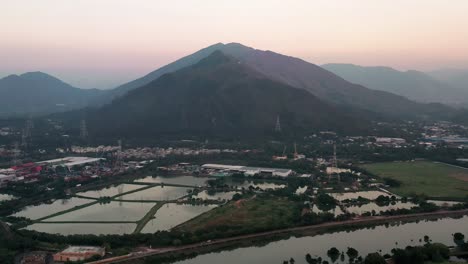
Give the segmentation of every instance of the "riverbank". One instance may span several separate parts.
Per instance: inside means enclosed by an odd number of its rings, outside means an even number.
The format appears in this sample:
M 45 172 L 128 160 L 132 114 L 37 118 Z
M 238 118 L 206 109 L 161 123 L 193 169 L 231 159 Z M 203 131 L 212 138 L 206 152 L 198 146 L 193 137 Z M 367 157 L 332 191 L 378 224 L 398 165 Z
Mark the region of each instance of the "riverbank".
M 203 253 L 221 249 L 244 243 L 251 243 L 257 240 L 267 240 L 277 236 L 300 234 L 313 235 L 333 231 L 334 229 L 351 228 L 357 228 L 370 225 L 377 225 L 403 221 L 413 221 L 429 219 L 436 219 L 446 217 L 454 217 L 468 215 L 468 209 L 457 211 L 440 211 L 428 213 L 422 213 L 409 215 L 387 216 L 382 216 L 366 217 L 337 222 L 331 222 L 317 225 L 296 227 L 259 233 L 243 235 L 234 237 L 218 239 L 183 246 L 159 248 L 155 249 L 148 249 L 123 256 L 96 261 L 89 263 L 96 264 L 121 263 L 138 263 L 137 261 L 150 257 L 160 256 L 161 257 L 175 257 L 178 255 L 190 255 Z

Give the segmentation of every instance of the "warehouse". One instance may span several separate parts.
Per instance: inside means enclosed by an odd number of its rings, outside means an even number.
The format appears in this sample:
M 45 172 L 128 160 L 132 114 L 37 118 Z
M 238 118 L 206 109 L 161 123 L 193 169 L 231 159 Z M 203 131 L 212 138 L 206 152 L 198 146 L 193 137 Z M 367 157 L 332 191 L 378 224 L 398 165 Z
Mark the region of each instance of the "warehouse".
M 202 169 L 209 172 L 216 172 L 239 173 L 243 173 L 248 176 L 259 175 L 277 177 L 286 177 L 290 176 L 294 173 L 291 169 L 269 168 L 256 167 L 240 166 L 233 165 L 215 164 L 203 164 Z
M 100 158 L 80 157 L 64 157 L 66 158 L 62 158 L 37 162 L 37 164 L 43 165 L 47 165 L 52 167 L 61 166 L 71 168 L 74 166 L 90 164 L 92 164 L 100 161 L 104 159 Z
M 79 246 L 69 246 L 69 247 L 60 252 L 55 254 L 54 257 L 54 261 L 58 262 L 77 261 L 83 261 L 91 258 L 95 256 L 98 256 L 103 257 L 105 254 L 105 249 L 101 247 Z

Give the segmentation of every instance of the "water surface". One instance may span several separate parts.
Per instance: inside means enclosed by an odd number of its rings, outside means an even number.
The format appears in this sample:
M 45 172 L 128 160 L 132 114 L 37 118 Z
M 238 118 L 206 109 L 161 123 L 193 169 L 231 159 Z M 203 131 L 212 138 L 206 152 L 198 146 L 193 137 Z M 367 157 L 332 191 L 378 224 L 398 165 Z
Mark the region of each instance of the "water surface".
M 117 186 L 113 186 L 105 188 L 98 190 L 94 190 L 83 192 L 77 193 L 77 195 L 85 196 L 88 197 L 97 198 L 106 196 L 110 196 L 110 197 L 126 192 L 135 190 L 141 188 L 145 187 L 145 186 L 133 184 L 121 184 Z
M 155 219 L 150 220 L 146 225 L 141 232 L 144 233 L 153 233 L 157 231 L 164 230 L 168 230 L 193 218 L 216 207 L 215 205 L 198 205 L 176 204 L 170 203 L 172 204 L 167 204 L 160 208 L 155 215 Z
M 340 201 L 342 201 L 348 199 L 357 199 L 359 196 L 370 200 L 374 200 L 379 196 L 381 195 L 389 197 L 390 195 L 384 192 L 380 191 L 358 191 L 360 192 L 356 192 L 336 193 L 330 193 L 328 194 Z
M 121 196 L 116 199 L 131 200 L 153 200 L 157 201 L 164 200 L 172 200 L 177 199 L 186 195 L 188 195 L 190 188 L 179 187 L 165 186 L 158 186 L 136 192 Z
M 205 191 L 200 192 L 196 195 L 195 195 L 191 197 L 196 199 L 211 200 L 231 200 L 234 195 L 234 194 L 239 193 L 234 191 L 226 192 L 217 192 L 214 194 L 207 193 L 209 192 L 205 190 Z
M 39 223 L 28 226 L 25 229 L 48 233 L 57 234 L 67 235 L 80 234 L 94 234 L 96 235 L 119 234 L 119 235 L 132 233 L 136 229 L 136 224 L 127 223 L 123 224 L 90 224 L 74 223 L 70 224 L 42 223 Z
M 61 215 L 45 220 L 47 221 L 138 221 L 156 204 L 154 203 L 121 202 L 114 201 L 104 204 L 97 204 L 74 211 Z
M 211 178 L 205 177 L 183 176 L 166 176 L 168 177 L 158 176 L 154 177 L 152 176 L 148 176 L 146 177 L 141 179 L 135 180 L 135 182 L 148 183 L 160 183 L 179 184 L 195 186 L 204 186 L 206 185 L 206 181 L 207 181 Z
M 56 200 L 49 204 L 44 203 L 44 204 L 29 206 L 23 208 L 23 210 L 17 213 L 13 214 L 13 216 L 31 218 L 29 219 L 35 220 L 39 218 L 45 217 L 49 215 L 73 208 L 73 207 L 83 205 L 89 203 L 94 202 L 94 200 L 85 199 L 73 197 L 74 198 Z
M 0 194 L 0 202 L 3 201 L 5 201 L 15 199 L 15 197 L 11 195 L 5 194 Z
M 409 202 L 405 203 L 400 202 L 396 202 L 393 204 L 388 205 L 384 206 L 380 206 L 375 203 L 372 202 L 367 204 L 361 205 L 357 205 L 351 206 L 346 208 L 348 212 L 353 213 L 360 215 L 364 213 L 375 211 L 377 213 L 383 212 L 391 210 L 402 209 L 409 209 L 419 206 L 417 205 Z
M 453 245 L 452 234 L 456 232 L 464 232 L 465 236 L 468 236 L 468 216 L 458 219 L 445 218 L 438 221 L 421 221 L 418 223 L 399 224 L 387 227 L 381 226 L 349 232 L 339 232 L 314 236 L 304 237 L 293 237 L 283 240 L 269 243 L 265 245 L 227 250 L 217 253 L 209 253 L 204 255 L 200 255 L 192 259 L 176 262 L 179 264 L 194 264 L 217 263 L 229 264 L 246 263 L 267 264 L 276 263 L 280 263 L 293 257 L 297 264 L 306 264 L 305 256 L 308 252 L 313 256 L 320 256 L 330 262 L 325 252 L 332 247 L 336 247 L 341 251 L 346 251 L 347 247 L 352 247 L 358 250 L 360 254 L 364 256 L 370 253 L 382 250 L 382 254 L 389 253 L 391 249 L 397 246 L 402 248 L 408 245 L 420 245 L 419 239 L 427 235 L 434 241 L 440 242 L 449 245 Z M 342 262 L 338 261 L 334 263 L 348 263 L 348 261 Z

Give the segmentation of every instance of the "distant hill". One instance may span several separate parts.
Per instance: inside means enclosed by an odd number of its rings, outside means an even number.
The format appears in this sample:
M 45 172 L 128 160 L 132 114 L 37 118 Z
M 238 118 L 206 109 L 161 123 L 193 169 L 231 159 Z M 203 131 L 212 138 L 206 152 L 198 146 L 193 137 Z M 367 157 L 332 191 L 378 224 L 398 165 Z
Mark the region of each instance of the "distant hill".
M 362 132 L 367 122 L 347 115 L 344 111 L 324 102 L 308 92 L 271 79 L 235 58 L 226 55 L 219 51 L 215 51 L 195 64 L 172 73 L 168 73 L 145 85 L 132 91 L 100 109 L 88 113 L 90 133 L 96 136 L 151 137 L 163 135 L 170 136 L 183 136 L 188 135 L 210 137 L 261 137 L 273 135 L 277 118 L 279 115 L 283 135 L 299 135 L 321 130 L 332 130 L 349 134 Z
M 219 50 L 226 54 L 235 58 L 260 73 L 269 78 L 297 88 L 305 89 L 320 99 L 338 106 L 344 106 L 394 117 L 425 118 L 443 118 L 452 110 L 448 107 L 438 104 L 423 104 L 412 101 L 404 97 L 387 92 L 369 89 L 361 85 L 351 83 L 329 71 L 300 59 L 268 51 L 257 50 L 237 43 L 224 44 L 218 43 L 194 53 L 152 72 L 141 78 L 121 86 L 109 92 L 113 95 L 104 97 L 107 102 L 129 91 L 158 78 L 165 73 L 172 72 L 194 64 L 214 51 Z
M 436 79 L 440 81 L 448 84 L 463 93 L 468 93 L 468 69 L 442 69 L 434 71 L 430 72 L 427 72 L 427 74 Z M 468 108 L 468 99 L 461 104 Z
M 442 78 L 438 80 L 425 73 L 416 71 L 408 71 L 402 72 L 389 67 L 366 67 L 350 64 L 327 64 L 321 66 L 324 68 L 349 81 L 354 83 L 359 84 L 371 89 L 389 92 L 406 97 L 417 102 L 428 103 L 443 103 L 451 105 L 468 102 L 468 88 L 464 91 L 457 88 Z
M 44 114 L 65 111 L 80 108 L 87 106 L 103 92 L 95 89 L 82 89 L 76 88 L 50 75 L 40 72 L 30 72 L 20 75 L 11 75 L 4 78 L 0 79 L 0 116 L 27 115 L 31 115 Z

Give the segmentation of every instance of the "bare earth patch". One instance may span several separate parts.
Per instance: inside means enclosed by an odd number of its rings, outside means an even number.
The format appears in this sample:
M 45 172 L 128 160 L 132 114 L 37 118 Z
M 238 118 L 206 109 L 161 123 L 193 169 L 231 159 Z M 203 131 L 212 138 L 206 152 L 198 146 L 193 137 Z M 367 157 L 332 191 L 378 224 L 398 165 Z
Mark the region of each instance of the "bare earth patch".
M 468 182 L 468 174 L 462 173 L 453 173 L 449 175 L 449 176 L 454 178 L 460 180 L 467 182 Z

